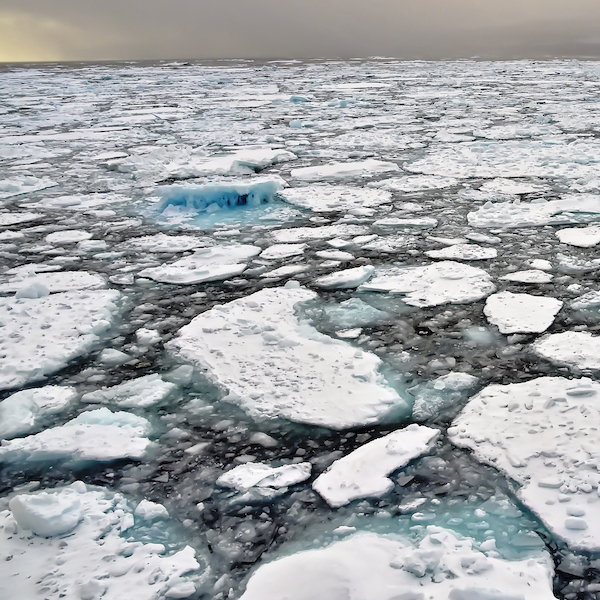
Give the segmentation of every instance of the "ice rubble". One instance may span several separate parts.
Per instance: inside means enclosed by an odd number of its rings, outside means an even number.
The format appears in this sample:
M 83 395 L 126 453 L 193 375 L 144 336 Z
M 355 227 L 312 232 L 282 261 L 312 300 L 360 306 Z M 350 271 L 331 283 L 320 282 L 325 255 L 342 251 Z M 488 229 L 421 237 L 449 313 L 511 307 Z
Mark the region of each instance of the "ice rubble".
M 387 172 L 401 171 L 397 164 L 373 159 L 368 159 L 364 161 L 339 163 L 292 169 L 291 174 L 292 178 L 304 181 L 310 181 L 364 178 Z
M 288 487 L 305 481 L 311 476 L 312 464 L 307 462 L 284 465 L 280 467 L 272 467 L 263 463 L 251 463 L 240 464 L 219 477 L 216 482 L 218 486 L 235 489 L 240 492 L 247 492 L 253 488 L 258 488 L 259 491 L 284 493 Z
M 59 459 L 71 461 L 92 461 L 107 462 L 125 458 L 140 459 L 146 455 L 151 443 L 147 436 L 152 428 L 147 419 L 124 412 L 112 412 L 104 407 L 81 414 L 64 425 L 44 430 L 37 434 L 5 441 L 0 446 L 0 462 L 22 462 L 53 461 Z
M 0 321 L 3 325 L 0 346 L 0 389 L 12 388 L 43 379 L 48 375 L 66 366 L 69 361 L 88 352 L 110 326 L 118 310 L 119 292 L 112 290 L 98 291 L 75 291 L 59 293 L 39 298 L 0 298 Z
M 22 434 L 29 433 L 40 426 L 47 417 L 61 412 L 72 403 L 78 395 L 75 388 L 59 386 L 46 386 L 41 388 L 34 388 L 17 392 L 0 402 L 0 439 L 9 439 Z
M 504 334 L 519 333 L 541 333 L 551 326 L 556 315 L 562 307 L 563 303 L 556 298 L 509 292 L 505 291 L 488 296 L 484 309 L 484 313 L 490 323 L 497 326 L 500 332 Z
M 374 275 L 370 281 L 360 286 L 359 291 L 385 292 L 404 295 L 402 299 L 408 305 L 419 307 L 436 306 L 448 303 L 471 303 L 486 297 L 495 291 L 495 286 L 489 274 L 482 269 L 450 261 L 445 261 L 424 266 L 400 266 L 396 265 L 377 267 Z
M 431 217 L 404 217 L 392 216 L 377 220 L 373 224 L 374 227 L 385 228 L 402 228 L 406 227 L 421 228 L 435 228 L 438 224 L 438 220 Z
M 328 305 L 323 307 L 323 311 L 326 321 L 332 326 L 337 329 L 344 329 L 369 326 L 386 320 L 390 318 L 390 314 L 386 312 L 373 307 L 365 302 L 357 298 L 352 298 L 338 304 Z
M 517 495 L 545 524 L 553 533 L 565 541 L 573 549 L 596 551 L 600 550 L 600 501 L 598 497 L 598 488 L 600 484 L 600 435 L 596 426 L 600 417 L 598 402 L 600 385 L 588 379 L 572 380 L 556 377 L 543 377 L 523 383 L 504 385 L 491 385 L 472 398 L 448 431 L 449 438 L 458 446 L 471 448 L 480 461 L 493 465 L 522 485 Z
M 485 260 L 497 257 L 498 251 L 494 248 L 482 247 L 476 244 L 465 243 L 465 244 L 454 244 L 439 250 L 426 251 L 424 254 L 430 258 L 449 260 Z
M 359 533 L 322 549 L 300 552 L 260 566 L 249 579 L 246 589 L 240 600 L 336 600 L 489 600 L 554 600 L 552 589 L 553 568 L 549 556 L 545 553 L 536 558 L 519 561 L 506 561 L 495 557 L 493 552 L 487 553 L 474 549 L 472 540 L 459 538 L 446 529 L 429 526 L 423 539 L 418 543 L 394 536 L 383 536 L 372 533 Z
M 475 376 L 458 372 L 452 372 L 409 390 L 415 397 L 412 414 L 413 418 L 417 421 L 422 421 L 439 416 L 442 412 L 454 406 L 465 398 L 466 394 L 476 386 L 478 380 Z
M 568 331 L 547 335 L 533 344 L 532 349 L 535 354 L 556 364 L 569 366 L 580 369 L 600 369 L 600 336 L 593 336 L 590 332 L 578 331 Z
M 192 548 L 187 546 L 172 554 L 167 554 L 164 544 L 136 541 L 123 535 L 137 522 L 143 522 L 143 516 L 134 512 L 130 503 L 122 496 L 101 488 L 87 486 L 79 481 L 68 486 L 31 494 L 16 495 L 10 500 L 9 509 L 0 511 L 0 545 L 7 560 L 2 560 L 0 568 L 0 598 L 30 598 L 43 597 L 52 600 L 62 598 L 92 600 L 101 597 L 105 600 L 153 600 L 157 598 L 187 598 L 196 592 L 201 567 Z
M 399 191 L 407 193 L 424 191 L 428 190 L 443 189 L 448 187 L 452 187 L 458 184 L 458 180 L 454 178 L 446 177 L 416 175 L 410 175 L 405 177 L 391 178 L 370 184 L 370 186 L 392 191 Z
M 314 282 L 315 286 L 325 289 L 346 289 L 355 288 L 368 281 L 375 271 L 374 267 L 369 264 L 364 266 L 343 270 L 318 278 Z
M 342 458 L 337 460 L 313 482 L 313 487 L 326 501 L 332 507 L 337 508 L 345 505 L 356 499 L 383 496 L 393 488 L 395 483 L 387 476 L 406 465 L 411 461 L 429 450 L 439 435 L 439 430 L 413 424 L 407 427 L 371 441 Z
M 186 184 L 166 186 L 160 189 L 162 198 L 155 210 L 165 216 L 175 214 L 179 211 L 185 211 L 195 213 L 205 213 L 209 214 L 221 210 L 245 206 L 253 207 L 273 201 L 274 194 L 287 185 L 283 179 L 277 176 L 222 182 L 214 182 L 203 184 Z
M 191 323 L 180 330 L 178 336 L 165 345 L 175 356 L 203 367 L 214 382 L 229 393 L 226 399 L 239 405 L 252 416 L 258 418 L 284 417 L 293 421 L 338 429 L 376 423 L 394 408 L 403 407 L 404 403 L 396 391 L 386 385 L 383 376 L 377 371 L 382 361 L 373 354 L 357 350 L 345 342 L 323 335 L 294 315 L 295 304 L 316 298 L 315 292 L 289 285 L 284 288 L 270 288 L 214 308 L 194 318 Z
M 317 212 L 338 211 L 345 211 L 357 208 L 374 207 L 387 203 L 391 201 L 391 193 L 382 190 L 344 186 L 336 186 L 328 184 L 319 184 L 303 187 L 291 188 L 278 192 L 278 197 L 287 202 L 296 206 Z
M 114 405 L 123 408 L 148 408 L 163 402 L 177 390 L 177 386 L 173 383 L 165 381 L 157 374 L 151 374 L 135 379 L 127 381 L 115 386 L 101 389 L 86 393 L 81 398 L 82 402 Z
M 7 281 L 0 284 L 0 293 L 20 292 L 20 297 L 33 297 L 25 295 L 25 290 L 31 286 L 43 286 L 49 293 L 64 292 L 74 290 L 96 289 L 106 287 L 106 282 L 104 278 L 97 274 L 84 271 L 62 271 L 60 272 L 39 273 L 27 272 L 14 276 Z
M 473 227 L 486 228 L 499 227 L 508 228 L 585 223 L 592 221 L 600 220 L 600 196 L 586 195 L 565 196 L 559 200 L 552 200 L 548 201 L 541 199 L 527 203 L 517 202 L 509 202 L 487 203 L 476 211 L 470 212 L 467 216 L 469 225 Z
M 138 273 L 139 277 L 146 277 L 161 282 L 176 284 L 194 284 L 198 283 L 223 280 L 240 274 L 246 269 L 248 260 L 262 252 L 260 247 L 248 245 L 230 245 L 199 249 L 193 254 L 180 259 L 172 263 L 144 269 Z
M 557 231 L 556 234 L 561 243 L 583 248 L 588 248 L 593 247 L 600 243 L 600 226 L 596 225 L 590 225 L 584 228 L 567 228 Z

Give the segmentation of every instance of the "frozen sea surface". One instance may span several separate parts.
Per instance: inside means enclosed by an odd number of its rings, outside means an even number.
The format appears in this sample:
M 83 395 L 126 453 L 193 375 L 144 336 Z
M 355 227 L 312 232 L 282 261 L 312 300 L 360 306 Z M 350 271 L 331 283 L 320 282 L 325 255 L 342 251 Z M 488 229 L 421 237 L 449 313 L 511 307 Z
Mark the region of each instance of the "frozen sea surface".
M 600 594 L 599 487 L 597 445 L 600 302 L 598 243 L 600 238 L 600 68 L 596 62 L 404 62 L 376 59 L 344 61 L 239 61 L 0 66 L 0 565 L 0 597 L 124 598 L 219 600 L 282 597 L 364 600 L 547 598 L 597 600 Z

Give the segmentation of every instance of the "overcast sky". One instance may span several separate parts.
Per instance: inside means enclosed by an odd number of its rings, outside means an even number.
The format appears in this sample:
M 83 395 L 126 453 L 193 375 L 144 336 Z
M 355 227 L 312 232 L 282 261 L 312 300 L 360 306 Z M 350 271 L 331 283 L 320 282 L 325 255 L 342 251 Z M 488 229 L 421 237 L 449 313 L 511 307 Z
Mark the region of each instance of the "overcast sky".
M 415 58 L 436 59 L 465 57 L 506 58 L 562 56 L 591 56 L 600 58 L 600 0 L 20 0 L 0 0 L 0 61 L 204 58 L 289 58 L 390 56 L 409 59 Z

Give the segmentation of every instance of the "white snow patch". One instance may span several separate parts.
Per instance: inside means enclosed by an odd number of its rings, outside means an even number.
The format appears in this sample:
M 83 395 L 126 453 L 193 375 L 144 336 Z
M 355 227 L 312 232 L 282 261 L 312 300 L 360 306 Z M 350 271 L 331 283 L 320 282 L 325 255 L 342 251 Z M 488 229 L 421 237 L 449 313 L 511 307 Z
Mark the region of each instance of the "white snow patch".
M 424 266 L 399 266 L 393 265 L 376 268 L 374 277 L 367 283 L 360 286 L 359 291 L 371 291 L 404 294 L 403 301 L 409 305 L 419 307 L 437 306 L 448 303 L 455 303 L 459 304 L 474 302 L 486 297 L 495 291 L 495 286 L 487 272 L 478 268 L 450 261 L 446 261 Z
M 588 379 L 573 380 L 556 377 L 543 377 L 523 383 L 504 385 L 491 385 L 472 398 L 448 431 L 449 437 L 456 445 L 472 449 L 477 459 L 496 467 L 522 485 L 517 494 L 522 502 L 538 515 L 549 529 L 574 549 L 596 551 L 600 548 L 600 502 L 594 502 L 600 483 L 600 473 L 597 466 L 600 462 L 600 434 L 596 425 L 600 416 L 598 405 L 600 385 Z
M 314 481 L 313 487 L 327 502 L 330 506 L 336 508 L 347 504 L 356 499 L 383 496 L 393 488 L 394 484 L 388 475 L 405 466 L 411 461 L 429 450 L 439 435 L 439 430 L 413 424 L 404 429 L 396 431 L 378 439 L 373 440 L 355 450 L 346 456 L 336 461 Z
M 283 288 L 270 288 L 214 308 L 197 317 L 179 331 L 178 337 L 167 343 L 167 348 L 179 358 L 203 366 L 213 381 L 229 392 L 228 400 L 237 404 L 255 418 L 271 418 L 282 417 L 298 422 L 321 425 L 337 429 L 374 423 L 403 401 L 394 390 L 386 385 L 383 376 L 377 371 L 382 361 L 373 354 L 357 350 L 345 342 L 323 335 L 294 315 L 294 308 L 297 303 L 315 298 L 315 293 L 305 289 L 290 286 Z
M 364 161 L 354 162 L 339 163 L 294 169 L 291 172 L 292 178 L 305 181 L 315 181 L 331 179 L 343 179 L 364 178 L 387 172 L 396 171 L 400 171 L 399 166 L 394 163 L 381 161 L 373 159 L 368 159 Z
M 505 291 L 488 296 L 484 309 L 484 313 L 490 323 L 497 326 L 501 333 L 505 334 L 516 333 L 540 333 L 548 329 L 553 322 L 556 315 L 562 307 L 563 303 L 558 299 L 550 297 L 535 296 L 527 294 L 515 293 Z

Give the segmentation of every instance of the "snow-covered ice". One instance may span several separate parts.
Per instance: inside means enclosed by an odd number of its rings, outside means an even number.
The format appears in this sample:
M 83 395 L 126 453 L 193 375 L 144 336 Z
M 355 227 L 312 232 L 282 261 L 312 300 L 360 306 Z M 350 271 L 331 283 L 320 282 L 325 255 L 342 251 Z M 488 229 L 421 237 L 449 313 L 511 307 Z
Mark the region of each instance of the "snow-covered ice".
M 556 234 L 561 243 L 584 248 L 588 248 L 596 246 L 600 241 L 600 226 L 596 225 L 590 225 L 584 228 L 567 228 L 557 231 Z
M 285 201 L 296 206 L 317 212 L 338 211 L 346 211 L 356 208 L 375 207 L 391 201 L 391 194 L 386 191 L 369 188 L 364 188 L 345 186 L 336 186 L 328 184 L 319 184 L 303 187 L 289 188 L 278 192 L 278 196 Z
M 314 285 L 321 288 L 328 289 L 342 289 L 355 288 L 368 281 L 375 271 L 374 267 L 370 265 L 343 270 L 318 278 L 314 281 Z
M 387 385 L 378 370 L 382 362 L 373 354 L 355 349 L 347 343 L 321 334 L 294 315 L 294 307 L 300 302 L 315 299 L 316 293 L 299 287 L 288 287 L 267 289 L 214 308 L 194 318 L 190 324 L 182 328 L 175 339 L 167 343 L 167 348 L 176 356 L 206 369 L 209 377 L 228 393 L 227 400 L 239 405 L 252 416 L 262 419 L 280 417 L 303 423 L 315 424 L 336 429 L 376 423 L 393 409 L 404 404 L 397 392 Z
M 364 161 L 340 163 L 318 166 L 292 169 L 291 174 L 292 178 L 304 181 L 337 180 L 368 178 L 378 174 L 391 172 L 400 170 L 397 164 L 389 162 L 372 159 L 368 159 Z
M 366 283 L 360 286 L 359 291 L 387 292 L 397 294 L 403 294 L 403 300 L 406 304 L 417 307 L 436 306 L 448 303 L 471 303 L 486 297 L 495 291 L 495 286 L 489 274 L 484 270 L 464 264 L 449 261 L 445 261 L 425 266 L 386 266 L 377 268 L 373 277 Z
M 152 374 L 124 382 L 116 386 L 101 389 L 86 393 L 81 398 L 82 402 L 114 405 L 123 408 L 148 408 L 163 402 L 177 390 L 177 386 L 173 383 L 165 381 L 157 374 Z
M 501 333 L 505 334 L 516 333 L 542 333 L 552 325 L 556 315 L 562 307 L 563 303 L 556 298 L 509 292 L 505 291 L 488 296 L 484 309 L 484 313 L 490 323 L 497 326 Z
M 347 504 L 356 499 L 370 497 L 381 497 L 394 487 L 394 482 L 387 476 L 403 467 L 411 461 L 429 450 L 439 435 L 439 430 L 413 424 L 405 428 L 369 442 L 334 463 L 314 481 L 313 487 L 327 502 L 330 506 L 336 508 Z
M 532 349 L 535 354 L 558 365 L 566 365 L 580 369 L 600 369 L 600 336 L 594 336 L 591 332 L 579 331 L 565 331 L 565 332 L 547 335 L 533 344 Z
M 542 270 L 536 269 L 528 269 L 530 270 L 516 271 L 500 277 L 501 280 L 521 283 L 538 284 L 550 283 L 554 276 Z
M 126 247 L 139 252 L 166 253 L 177 253 L 195 249 L 206 245 L 206 241 L 195 236 L 187 235 L 169 235 L 162 233 L 150 236 L 145 236 L 131 239 L 125 245 Z
M 284 488 L 303 482 L 311 476 L 312 464 L 305 462 L 286 465 L 279 467 L 272 467 L 263 463 L 247 463 L 237 466 L 220 476 L 216 482 L 220 487 L 232 488 L 240 492 L 246 492 L 253 488 L 275 489 Z
M 451 245 L 440 250 L 431 250 L 424 253 L 430 258 L 448 260 L 485 260 L 497 257 L 498 251 L 494 248 L 483 247 L 476 244 L 459 244 Z
M 521 485 L 517 497 L 538 515 L 549 529 L 572 548 L 597 551 L 600 547 L 600 502 L 596 501 L 600 477 L 597 466 L 599 457 L 599 434 L 596 425 L 600 416 L 597 399 L 600 392 L 600 385 L 588 379 L 568 379 L 556 377 L 543 377 L 519 384 L 491 385 L 472 398 L 448 431 L 451 441 L 460 446 L 472 449 L 477 459 L 497 467 Z
M 37 273 L 27 273 L 14 276 L 7 281 L 0 284 L 0 293 L 4 293 L 17 292 L 20 297 L 33 297 L 26 295 L 26 290 L 32 286 L 42 286 L 47 289 L 49 293 L 64 292 L 74 290 L 96 289 L 106 287 L 106 282 L 104 278 L 97 274 L 84 271 L 59 271 L 61 272 Z

